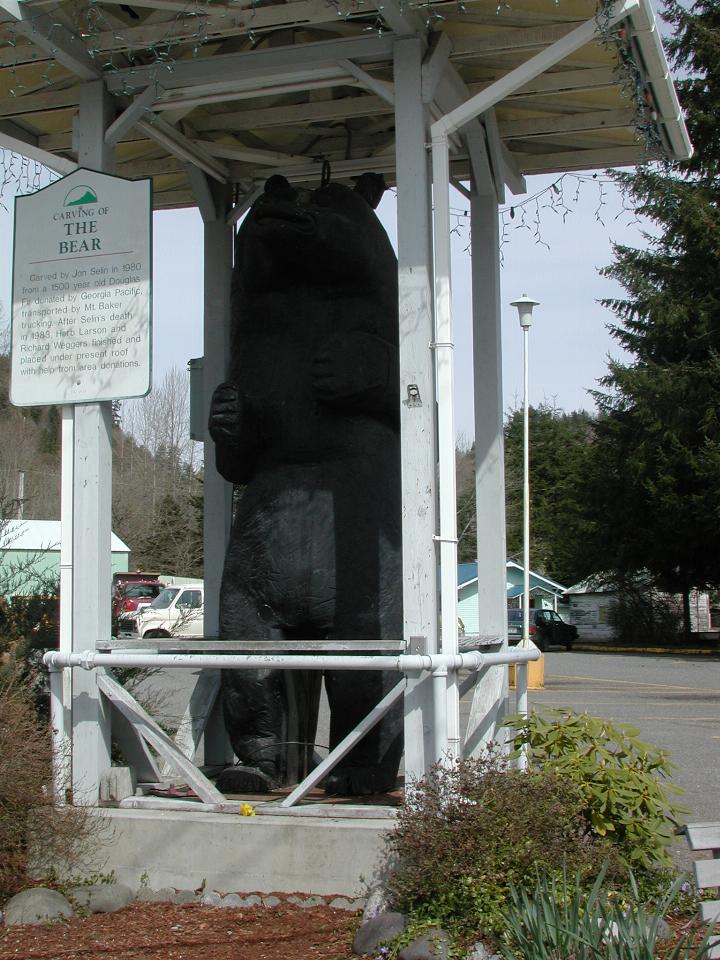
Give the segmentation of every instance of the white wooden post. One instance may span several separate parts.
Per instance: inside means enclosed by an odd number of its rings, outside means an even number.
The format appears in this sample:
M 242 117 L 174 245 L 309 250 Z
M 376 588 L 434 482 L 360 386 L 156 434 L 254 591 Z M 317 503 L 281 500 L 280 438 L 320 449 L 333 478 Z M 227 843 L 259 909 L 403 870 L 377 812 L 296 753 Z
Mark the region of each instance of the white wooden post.
M 427 151 L 429 118 L 421 96 L 422 86 L 421 67 L 423 47 L 420 38 L 410 37 L 396 41 L 394 50 L 398 240 L 399 263 L 400 371 L 401 404 L 403 591 L 405 649 L 411 653 L 424 644 L 426 652 L 437 652 L 437 559 L 434 538 L 436 531 L 436 472 L 435 389 L 431 348 L 433 337 L 432 286 L 432 261 L 430 239 L 430 182 Z M 432 678 L 428 675 L 422 679 L 409 679 L 405 700 L 405 769 L 408 780 L 422 776 L 433 760 L 432 719 Z
M 204 224 L 204 370 L 203 383 L 205 434 L 204 439 L 204 632 L 207 637 L 218 637 L 219 594 L 226 547 L 229 539 L 232 516 L 232 486 L 223 479 L 215 468 L 215 446 L 208 432 L 207 423 L 212 395 L 215 388 L 227 376 L 230 351 L 230 293 L 233 259 L 233 227 L 225 222 L 231 203 L 230 192 L 208 182 L 214 201 L 214 210 L 201 205 Z M 217 707 L 212 713 L 204 735 L 204 758 L 206 764 L 222 764 L 232 761 L 233 754 Z
M 477 534 L 479 633 L 489 637 L 502 637 L 507 647 L 507 611 L 502 381 L 501 319 L 498 208 L 497 197 L 487 164 L 482 172 L 473 168 L 471 207 L 473 340 Z M 495 726 L 505 713 L 508 692 L 507 665 L 490 667 L 475 689 L 466 736 L 465 755 L 477 754 L 489 740 L 495 739 Z
M 111 402 L 75 404 L 73 451 L 63 449 L 63 458 L 73 455 L 72 540 L 72 647 L 74 651 L 94 649 L 98 641 L 108 641 L 110 637 L 112 572 L 111 563 Z M 110 764 L 110 731 L 109 720 L 98 691 L 95 671 L 76 670 L 73 677 L 72 728 L 72 782 L 74 803 L 97 804 L 100 775 Z M 76 132 L 79 165 L 104 172 L 112 172 L 114 153 L 105 145 L 104 133 L 112 118 L 112 101 L 100 80 L 85 83 L 80 90 L 80 107 Z

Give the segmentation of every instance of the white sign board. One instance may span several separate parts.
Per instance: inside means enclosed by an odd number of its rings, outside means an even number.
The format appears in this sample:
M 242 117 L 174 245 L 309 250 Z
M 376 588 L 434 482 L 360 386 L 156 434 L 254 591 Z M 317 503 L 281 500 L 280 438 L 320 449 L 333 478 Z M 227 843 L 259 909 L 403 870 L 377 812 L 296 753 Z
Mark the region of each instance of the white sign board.
M 70 404 L 144 396 L 149 390 L 151 371 L 151 180 L 130 181 L 85 169 L 79 169 L 36 193 L 16 198 L 13 275 L 10 400 L 16 405 Z

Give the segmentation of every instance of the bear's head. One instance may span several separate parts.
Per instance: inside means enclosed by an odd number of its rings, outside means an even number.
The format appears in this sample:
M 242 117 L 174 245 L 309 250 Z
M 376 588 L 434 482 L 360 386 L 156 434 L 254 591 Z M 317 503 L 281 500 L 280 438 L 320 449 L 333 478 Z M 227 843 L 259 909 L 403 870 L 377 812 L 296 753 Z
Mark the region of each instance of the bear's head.
M 247 294 L 290 287 L 301 283 L 320 287 L 365 290 L 371 289 L 397 291 L 397 262 L 388 237 L 374 210 L 385 188 L 383 178 L 373 174 L 364 174 L 353 189 L 340 183 L 330 183 L 312 191 L 295 188 L 283 176 L 275 175 L 268 180 L 263 193 L 253 205 L 238 233 L 236 246 L 235 286 Z

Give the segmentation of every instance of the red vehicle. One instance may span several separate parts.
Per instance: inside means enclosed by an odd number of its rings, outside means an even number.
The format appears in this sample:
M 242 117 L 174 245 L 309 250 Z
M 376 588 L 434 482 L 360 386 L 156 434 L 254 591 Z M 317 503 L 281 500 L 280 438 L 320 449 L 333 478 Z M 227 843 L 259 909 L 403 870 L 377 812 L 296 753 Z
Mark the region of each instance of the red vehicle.
M 113 633 L 116 632 L 118 618 L 122 614 L 136 611 L 141 604 L 149 604 L 158 596 L 165 585 L 158 580 L 158 574 L 137 571 L 132 573 L 116 573 L 113 578 L 112 615 Z

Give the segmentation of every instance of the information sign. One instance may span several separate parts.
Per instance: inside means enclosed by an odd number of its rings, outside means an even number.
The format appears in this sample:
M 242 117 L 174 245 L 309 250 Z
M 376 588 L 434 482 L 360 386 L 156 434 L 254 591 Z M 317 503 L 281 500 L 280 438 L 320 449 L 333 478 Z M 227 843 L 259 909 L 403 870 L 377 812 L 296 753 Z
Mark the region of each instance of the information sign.
M 131 181 L 81 168 L 35 193 L 16 198 L 11 329 L 11 402 L 16 405 L 70 404 L 144 396 L 149 391 L 151 371 L 151 180 Z

